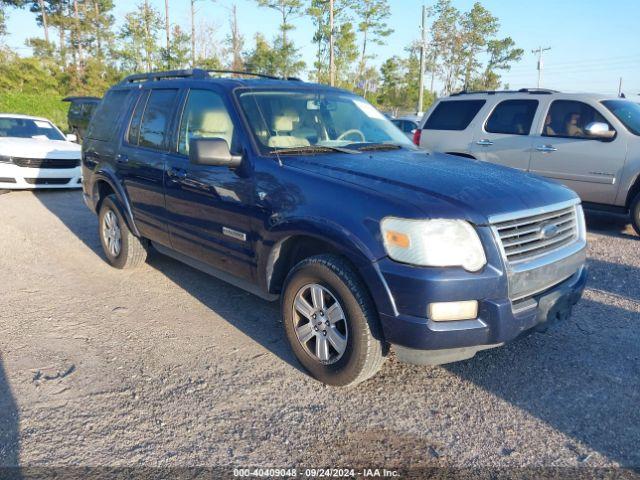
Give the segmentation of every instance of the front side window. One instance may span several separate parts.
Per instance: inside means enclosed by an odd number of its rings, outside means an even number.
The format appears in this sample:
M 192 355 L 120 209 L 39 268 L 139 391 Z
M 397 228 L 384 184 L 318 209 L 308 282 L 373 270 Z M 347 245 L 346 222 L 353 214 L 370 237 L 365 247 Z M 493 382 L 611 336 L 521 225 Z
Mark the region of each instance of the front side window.
M 174 89 L 159 89 L 157 90 L 152 90 L 149 96 L 140 126 L 139 138 L 138 145 L 155 149 L 164 149 L 174 105 L 177 95 L 178 90 Z
M 593 122 L 606 123 L 611 131 L 613 128 L 602 115 L 589 105 L 585 103 L 577 101 L 561 100 L 556 100 L 551 105 L 545 118 L 542 135 L 552 137 L 566 137 L 586 139 L 594 139 L 586 133 L 586 126 Z
M 619 120 L 629 131 L 635 135 L 640 136 L 640 104 L 626 100 L 608 100 L 601 103 Z
M 485 125 L 485 131 L 492 133 L 520 135 L 528 135 L 538 106 L 538 100 L 507 100 L 498 104 L 488 119 Z
M 343 147 L 365 148 L 377 144 L 386 144 L 388 148 L 413 147 L 406 137 L 384 115 L 363 99 L 353 95 L 331 91 L 321 92 L 302 90 L 297 91 L 285 90 L 270 90 L 247 91 L 239 95 L 240 104 L 262 152 L 281 151 L 288 149 L 305 149 L 320 152 Z
M 483 100 L 452 100 L 450 101 L 443 101 L 438 104 L 427 120 L 424 126 L 425 130 L 446 130 L 461 131 L 466 129 L 486 102 Z
M 234 125 L 221 95 L 211 90 L 199 90 L 193 89 L 189 93 L 182 116 L 179 132 L 178 152 L 188 156 L 190 141 L 195 138 L 221 138 L 225 140 L 232 152 L 237 150 L 234 139 Z
M 55 140 L 65 140 L 64 135 L 52 124 L 48 121 L 14 117 L 0 117 L 0 138 L 5 137 L 42 139 Z

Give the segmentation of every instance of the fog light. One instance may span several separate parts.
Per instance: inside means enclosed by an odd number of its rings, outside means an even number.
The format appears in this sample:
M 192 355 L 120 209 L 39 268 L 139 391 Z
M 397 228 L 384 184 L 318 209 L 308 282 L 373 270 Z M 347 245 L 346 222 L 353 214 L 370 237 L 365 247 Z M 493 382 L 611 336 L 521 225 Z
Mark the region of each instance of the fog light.
M 474 319 L 477 317 L 478 309 L 478 303 L 475 299 L 470 301 L 445 302 L 431 303 L 428 307 L 428 317 L 434 321 L 452 321 Z

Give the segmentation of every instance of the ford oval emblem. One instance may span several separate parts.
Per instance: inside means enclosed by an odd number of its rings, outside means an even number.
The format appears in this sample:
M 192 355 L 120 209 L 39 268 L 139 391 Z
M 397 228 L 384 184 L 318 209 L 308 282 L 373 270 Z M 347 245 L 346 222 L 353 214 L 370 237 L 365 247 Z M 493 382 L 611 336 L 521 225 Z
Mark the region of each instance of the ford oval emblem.
M 549 224 L 542 226 L 540 232 L 540 237 L 543 239 L 547 239 L 555 237 L 558 234 L 559 228 L 556 224 Z

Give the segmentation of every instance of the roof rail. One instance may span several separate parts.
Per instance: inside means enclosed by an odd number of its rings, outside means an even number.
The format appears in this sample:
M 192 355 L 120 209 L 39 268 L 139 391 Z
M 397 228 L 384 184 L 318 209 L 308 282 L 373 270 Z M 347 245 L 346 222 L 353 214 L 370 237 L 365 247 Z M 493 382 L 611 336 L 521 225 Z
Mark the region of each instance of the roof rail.
M 462 90 L 458 92 L 453 93 L 449 96 L 455 96 L 471 94 L 486 94 L 490 95 L 501 94 L 514 94 L 518 93 L 541 94 L 545 94 L 560 93 L 556 90 L 545 89 L 539 88 L 523 88 L 518 90 L 482 90 L 474 91 Z
M 230 70 L 209 70 L 194 68 L 196 69 L 190 69 L 167 71 L 133 74 L 124 78 L 120 83 L 132 83 L 150 81 L 155 81 L 168 79 L 189 78 L 203 79 L 212 76 L 209 74 L 220 74 L 243 75 L 275 80 L 302 81 L 298 78 L 294 77 L 278 77 L 264 74 L 249 72 Z

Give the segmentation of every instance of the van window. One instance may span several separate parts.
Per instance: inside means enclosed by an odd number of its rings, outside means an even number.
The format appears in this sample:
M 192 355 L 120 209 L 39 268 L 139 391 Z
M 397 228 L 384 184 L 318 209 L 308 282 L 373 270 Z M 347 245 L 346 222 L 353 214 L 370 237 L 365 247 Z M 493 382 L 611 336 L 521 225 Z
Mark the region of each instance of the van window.
M 486 102 L 483 100 L 463 100 L 461 101 L 443 101 L 438 104 L 433 112 L 425 123 L 424 129 L 429 130 L 465 130 L 469 125 Z
M 225 140 L 232 152 L 236 150 L 234 143 L 234 126 L 227 109 L 221 96 L 212 90 L 194 90 L 190 91 L 183 113 L 179 133 L 178 152 L 188 156 L 190 140 L 194 138 L 221 138 Z
M 130 93 L 130 90 L 112 90 L 107 93 L 102 101 L 97 108 L 88 129 L 87 137 L 95 140 L 108 141 L 113 139 L 118 128 L 118 121 L 127 104 L 127 99 Z
M 522 135 L 528 135 L 539 103 L 537 100 L 506 100 L 498 104 L 488 119 L 485 125 L 485 131 L 492 133 Z
M 178 89 L 159 89 L 157 90 L 152 90 L 148 99 L 141 123 L 138 144 L 141 146 L 157 149 L 164 149 L 174 105 L 177 95 Z
M 561 100 L 556 100 L 551 105 L 545 119 L 542 135 L 553 137 L 567 137 L 589 139 L 593 139 L 586 134 L 585 129 L 588 124 L 592 122 L 599 122 L 607 124 L 610 130 L 615 130 L 604 117 L 592 107 L 585 103 L 577 101 Z

